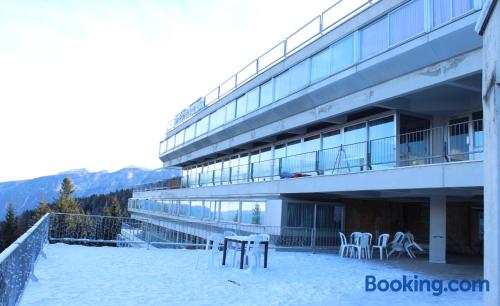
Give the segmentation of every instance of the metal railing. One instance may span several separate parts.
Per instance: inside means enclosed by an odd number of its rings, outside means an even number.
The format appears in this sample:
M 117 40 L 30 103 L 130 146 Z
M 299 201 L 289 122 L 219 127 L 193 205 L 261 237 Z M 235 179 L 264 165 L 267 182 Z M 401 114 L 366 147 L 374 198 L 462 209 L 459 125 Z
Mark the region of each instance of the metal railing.
M 134 187 L 135 192 L 232 184 L 291 178 L 316 175 L 331 175 L 364 171 L 428 164 L 481 159 L 484 145 L 482 126 L 482 119 L 465 122 L 422 130 L 361 142 L 341 145 L 336 147 L 242 165 L 204 172 L 175 179 L 180 183 L 174 188 L 165 188 L 163 182 Z
M 297 30 L 249 63 L 204 96 L 206 106 L 210 106 L 251 79 L 258 75 L 267 69 L 272 65 L 282 60 L 323 35 L 327 32 L 337 27 L 347 20 L 380 0 L 337 0 L 334 4 L 321 13 L 310 20 Z M 176 123 L 174 119 L 168 122 L 167 128 L 167 132 L 194 116 L 196 112 Z
M 262 234 L 270 234 L 270 248 L 294 248 L 317 249 L 332 248 L 338 246 L 338 233 L 341 228 L 327 228 L 287 227 L 241 224 L 208 220 L 186 220 L 170 218 L 161 213 L 162 220 L 137 216 L 133 218 L 75 214 L 58 214 L 52 214 L 50 222 L 49 241 L 54 242 L 60 242 L 90 246 L 99 245 L 108 245 L 122 247 L 138 246 L 171 247 L 192 247 L 201 248 L 205 245 L 207 237 L 213 233 L 222 233 L 226 231 L 232 231 L 239 235 Z
M 49 214 L 46 214 L 34 225 L 25 233 L 0 254 L 0 305 L 12 306 L 18 304 L 22 295 L 24 289 L 30 278 L 36 279 L 33 273 L 36 262 L 40 254 L 43 254 L 43 248 L 47 241 L 49 224 Z

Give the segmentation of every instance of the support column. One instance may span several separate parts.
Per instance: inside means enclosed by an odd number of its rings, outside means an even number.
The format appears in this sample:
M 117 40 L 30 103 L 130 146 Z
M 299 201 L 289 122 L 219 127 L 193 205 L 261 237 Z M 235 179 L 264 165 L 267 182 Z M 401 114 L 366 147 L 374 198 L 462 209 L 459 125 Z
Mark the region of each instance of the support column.
M 484 174 L 484 279 L 489 281 L 489 291 L 484 294 L 484 305 L 500 305 L 500 241 L 499 237 L 500 211 L 499 207 L 500 201 L 500 102 L 500 33 L 500 1 L 488 0 L 484 4 L 476 29 L 479 34 L 483 36 L 483 59 L 482 82 L 483 119 L 484 133 L 484 160 L 483 164 Z
M 446 263 L 446 196 L 431 196 L 430 199 L 430 206 L 429 247 L 429 262 L 434 263 Z

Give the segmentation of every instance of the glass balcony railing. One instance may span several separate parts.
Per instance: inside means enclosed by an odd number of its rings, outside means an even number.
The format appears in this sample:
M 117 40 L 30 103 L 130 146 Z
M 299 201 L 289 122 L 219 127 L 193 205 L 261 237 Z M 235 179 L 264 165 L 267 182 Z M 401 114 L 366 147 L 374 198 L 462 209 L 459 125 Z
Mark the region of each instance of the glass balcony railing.
M 134 191 L 146 191 L 162 189 L 189 188 L 196 187 L 243 183 L 321 175 L 331 175 L 418 165 L 482 159 L 484 142 L 482 119 L 458 123 L 446 126 L 416 131 L 399 135 L 342 145 L 331 148 L 241 165 L 214 170 L 151 184 L 139 186 Z

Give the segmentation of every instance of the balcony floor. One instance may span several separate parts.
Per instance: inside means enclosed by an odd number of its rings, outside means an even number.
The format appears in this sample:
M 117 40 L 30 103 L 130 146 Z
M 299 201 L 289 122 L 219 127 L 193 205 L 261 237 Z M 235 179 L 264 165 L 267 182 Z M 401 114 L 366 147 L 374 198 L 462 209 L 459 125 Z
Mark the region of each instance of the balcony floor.
M 98 247 L 89 247 L 59 244 L 52 244 L 45 247 L 47 259 L 40 258 L 35 270 L 38 282 L 30 281 L 19 305 L 233 305 L 363 305 L 369 301 L 369 305 L 387 305 L 388 301 L 395 305 L 423 305 L 433 303 L 441 305 L 482 305 L 482 293 L 445 293 L 434 297 L 432 293 L 388 292 L 365 292 L 365 275 L 374 275 L 379 279 L 402 279 L 403 274 L 412 277 L 416 274 L 421 278 L 478 278 L 479 265 L 473 273 L 465 273 L 458 265 L 441 265 L 438 270 L 421 268 L 430 265 L 424 259 L 417 259 L 414 264 L 393 265 L 397 261 L 410 261 L 406 258 L 392 258 L 390 262 L 377 260 L 363 261 L 338 257 L 337 255 L 271 251 L 269 257 L 269 269 L 255 271 L 251 273 L 230 267 L 208 269 L 206 256 L 200 256 L 200 264 L 195 268 L 198 254 L 203 251 L 184 250 Z

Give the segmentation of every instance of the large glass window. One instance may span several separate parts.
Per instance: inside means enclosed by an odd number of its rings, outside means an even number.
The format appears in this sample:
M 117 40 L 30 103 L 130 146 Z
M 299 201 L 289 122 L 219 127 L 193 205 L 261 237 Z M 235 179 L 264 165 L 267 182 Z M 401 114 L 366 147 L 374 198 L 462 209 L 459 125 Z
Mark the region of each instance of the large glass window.
M 352 126 L 344 128 L 344 143 L 343 152 L 339 152 L 339 156 L 341 161 L 341 168 L 348 172 L 359 171 L 364 169 L 363 167 L 366 162 L 366 139 L 367 141 L 366 123 L 363 123 Z
M 226 117 L 225 121 L 228 122 L 234 119 L 236 115 L 236 103 L 237 102 L 233 101 L 229 103 L 225 106 L 226 108 Z
M 264 224 L 264 220 L 266 208 L 266 202 L 242 202 L 241 211 L 241 223 L 252 224 L 256 224 L 260 225 Z
M 194 138 L 195 136 L 195 124 L 191 124 L 188 128 L 185 129 L 185 142 L 187 142 Z
M 330 62 L 331 52 L 329 48 L 315 55 L 311 58 L 311 80 L 314 81 L 326 77 L 330 72 Z
M 212 130 L 224 124 L 225 120 L 225 116 L 226 108 L 224 107 L 221 108 L 211 114 L 210 115 L 210 130 Z
M 288 95 L 289 93 L 289 82 L 290 84 L 289 77 L 289 73 L 290 72 L 286 71 L 275 78 L 275 99 L 277 100 L 282 98 Z
M 192 201 L 191 204 L 190 212 L 190 216 L 196 218 L 202 218 L 203 216 L 203 202 L 201 201 Z
M 390 13 L 389 15 L 390 43 L 392 45 L 410 38 L 415 35 L 424 31 L 424 0 L 414 0 Z
M 465 13 L 470 10 L 474 7 L 474 0 L 432 0 L 433 20 L 433 25 L 438 26 L 450 20 L 454 17 L 456 17 Z
M 445 152 L 437 152 L 431 153 L 431 132 L 429 131 L 430 125 L 430 121 L 427 119 L 401 114 L 399 116 L 399 127 L 400 131 L 399 140 L 399 152 L 400 166 L 421 164 L 426 163 L 431 155 L 440 155 Z
M 217 215 L 218 209 L 217 210 L 218 202 L 216 201 L 204 201 L 204 207 L 203 218 L 206 219 L 211 220 L 215 220 L 217 219 Z
M 208 131 L 208 126 L 209 116 L 207 116 L 197 122 L 196 125 L 196 137 L 197 137 L 204 134 Z
M 220 220 L 225 221 L 236 222 L 240 221 L 238 220 L 239 210 L 239 205 L 240 203 L 236 201 L 221 201 L 220 204 Z
M 179 215 L 184 216 L 189 216 L 190 201 L 180 201 L 179 208 Z
M 175 146 L 178 146 L 183 144 L 184 142 L 184 130 L 182 130 L 176 134 L 175 137 Z
M 289 69 L 290 87 L 290 91 L 292 92 L 305 87 L 309 82 L 309 62 L 310 61 L 306 60 L 302 62 Z
M 256 87 L 251 91 L 246 94 L 247 96 L 247 107 L 246 111 L 247 113 L 252 111 L 258 108 L 259 106 L 259 87 Z
M 271 80 L 265 83 L 260 86 L 260 106 L 262 107 L 271 103 L 272 103 L 273 99 L 273 81 L 271 78 Z
M 396 159 L 396 145 L 395 128 L 394 117 L 390 116 L 382 119 L 374 120 L 369 122 L 370 153 L 370 160 L 372 169 L 378 169 L 390 167 L 394 167 Z
M 331 64 L 331 71 L 336 72 L 341 70 L 353 64 L 354 62 L 354 40 L 352 34 L 334 44 L 331 48 L 332 57 Z
M 246 114 L 247 112 L 247 99 L 246 95 L 244 95 L 240 97 L 236 100 L 237 107 L 236 105 L 236 117 L 240 117 Z
M 383 16 L 383 18 L 371 24 L 364 28 L 360 31 L 361 41 L 361 57 L 363 59 L 376 54 L 388 48 L 388 25 L 387 18 Z
M 175 146 L 175 136 L 172 136 L 167 139 L 167 146 L 168 150 L 172 150 Z

